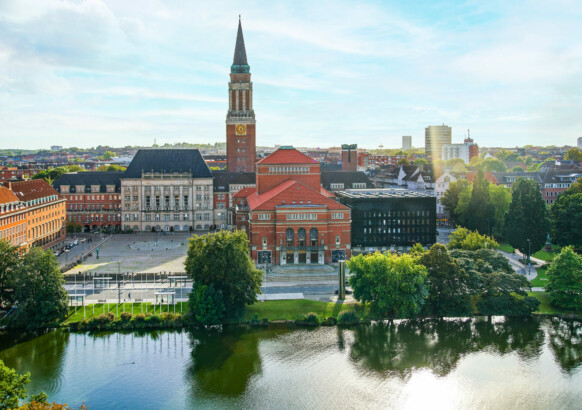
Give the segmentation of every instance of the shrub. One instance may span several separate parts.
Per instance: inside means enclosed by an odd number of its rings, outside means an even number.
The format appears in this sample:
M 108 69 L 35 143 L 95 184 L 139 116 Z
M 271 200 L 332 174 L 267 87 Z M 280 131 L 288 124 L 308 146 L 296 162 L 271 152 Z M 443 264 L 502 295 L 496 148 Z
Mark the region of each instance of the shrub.
M 298 320 L 295 322 L 298 324 L 310 326 L 318 326 L 320 323 L 320 319 L 318 314 L 313 312 L 308 313 L 300 316 Z
M 123 322 L 127 322 L 128 321 L 132 318 L 132 314 L 129 312 L 124 312 L 120 314 L 120 317 Z
M 337 320 L 335 318 L 331 317 L 328 317 L 323 320 L 322 320 L 321 324 L 325 326 L 333 326 L 337 324 Z
M 353 325 L 359 323 L 359 319 L 354 311 L 343 311 L 341 312 L 340 312 L 337 319 L 337 323 L 340 325 Z

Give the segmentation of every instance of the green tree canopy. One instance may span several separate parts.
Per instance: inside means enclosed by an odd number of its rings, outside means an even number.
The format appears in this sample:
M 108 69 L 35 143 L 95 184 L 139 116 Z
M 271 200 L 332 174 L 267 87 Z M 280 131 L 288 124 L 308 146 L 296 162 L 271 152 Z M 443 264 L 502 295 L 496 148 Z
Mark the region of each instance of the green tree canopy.
M 466 180 L 458 180 L 458 181 L 450 183 L 449 188 L 444 194 L 441 201 L 446 211 L 449 215 L 449 220 L 455 225 L 461 224 L 461 220 L 464 216 L 461 210 L 457 209 L 460 199 L 462 193 L 465 192 L 469 193 L 468 199 L 470 196 L 471 185 L 470 182 Z
M 551 304 L 559 308 L 569 310 L 582 310 L 582 256 L 576 254 L 571 247 L 565 246 L 552 262 L 547 272 L 548 280 L 545 289 L 549 294 Z
M 550 209 L 550 216 L 552 228 L 552 236 L 553 242 L 563 246 L 571 245 L 578 249 L 582 249 L 582 193 L 570 194 L 564 193 L 553 203 Z
M 441 244 L 436 244 L 431 247 L 429 251 L 423 254 L 420 259 L 420 263 L 427 268 L 428 276 L 428 286 L 429 288 L 428 297 L 423 307 L 423 313 L 428 315 L 443 316 L 456 316 L 467 315 L 471 313 L 472 309 L 470 302 L 470 296 L 473 291 L 469 285 L 469 277 L 465 270 L 461 268 L 457 261 L 451 257 L 445 246 Z
M 26 384 L 28 384 L 30 380 L 30 374 L 28 373 L 21 375 L 17 374 L 15 370 L 7 367 L 1 359 L 0 361 L 0 409 L 14 409 L 18 408 L 19 400 L 26 398 Z
M 109 160 L 117 155 L 113 152 L 108 150 L 106 151 L 105 151 L 103 155 L 103 159 L 108 160 Z
M 506 238 L 510 245 L 518 249 L 524 254 L 528 254 L 529 250 L 528 239 L 531 243 L 531 252 L 535 253 L 543 247 L 550 229 L 550 226 L 545 204 L 542 198 L 538 184 L 536 182 L 522 178 L 518 178 L 517 182 L 513 185 L 512 201 L 505 219 Z
M 447 246 L 450 249 L 475 250 L 481 249 L 483 248 L 496 249 L 499 245 L 492 236 L 482 235 L 475 231 L 471 231 L 465 228 L 459 227 L 449 235 L 449 242 Z
M 574 148 L 567 151 L 564 157 L 565 160 L 572 160 L 576 162 L 582 162 L 582 151 L 578 149 Z
M 13 325 L 21 327 L 40 327 L 53 324 L 65 318 L 68 311 L 68 296 L 63 286 L 64 280 L 57 261 L 52 252 L 34 247 L 23 257 L 21 268 L 15 284 L 15 297 L 18 307 L 13 315 Z
M 406 254 L 401 256 L 377 253 L 366 255 L 359 255 L 353 258 L 348 262 L 348 266 L 353 275 L 350 279 L 350 283 L 353 289 L 355 298 L 363 303 L 370 302 L 374 311 L 383 316 L 404 317 L 414 317 L 419 313 L 428 295 L 427 278 L 427 272 L 425 267 L 417 262 L 416 258 Z
M 489 182 L 484 176 L 483 171 L 479 170 L 476 175 L 473 184 L 470 202 L 468 207 L 464 225 L 471 230 L 476 230 L 482 233 L 491 234 L 491 227 L 494 222 L 494 217 L 495 211 L 490 199 Z
M 506 171 L 506 167 L 504 163 L 498 159 L 494 158 L 486 158 L 482 163 L 480 167 L 481 170 L 485 172 L 502 172 Z
M 6 308 L 10 306 L 14 303 L 14 282 L 19 270 L 20 261 L 18 256 L 17 249 L 4 240 L 0 240 L 0 307 Z
M 512 197 L 511 190 L 501 185 L 489 184 L 489 196 L 494 212 L 494 220 L 492 229 L 492 233 L 497 237 L 503 237 L 505 233 L 505 218 L 510 206 Z
M 246 234 L 241 231 L 229 232 L 225 230 L 220 232 L 193 237 L 190 242 L 185 265 L 187 274 L 199 285 L 212 286 L 214 292 L 222 295 L 226 316 L 235 316 L 243 312 L 246 305 L 256 302 L 262 281 L 262 272 L 255 268 L 249 254 L 249 244 Z M 214 293 L 211 298 L 217 298 Z

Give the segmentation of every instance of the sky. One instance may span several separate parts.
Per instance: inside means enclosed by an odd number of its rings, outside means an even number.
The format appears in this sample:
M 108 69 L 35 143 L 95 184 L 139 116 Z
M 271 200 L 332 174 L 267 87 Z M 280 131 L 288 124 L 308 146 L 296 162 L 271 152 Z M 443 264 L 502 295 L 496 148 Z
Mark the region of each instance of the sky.
M 364 148 L 400 148 L 402 135 L 412 135 L 412 146 L 423 147 L 425 126 L 445 124 L 452 127 L 453 142 L 461 143 L 468 130 L 479 146 L 574 145 L 582 131 L 582 1 L 381 1 L 309 0 L 269 1 L 115 0 L 0 0 L 0 148 L 44 149 L 54 145 L 85 147 L 165 144 L 181 142 L 200 143 L 224 142 L 229 74 L 233 57 L 239 13 L 241 17 L 248 60 L 252 72 L 258 146 L 286 145 L 324 147 L 353 142 Z

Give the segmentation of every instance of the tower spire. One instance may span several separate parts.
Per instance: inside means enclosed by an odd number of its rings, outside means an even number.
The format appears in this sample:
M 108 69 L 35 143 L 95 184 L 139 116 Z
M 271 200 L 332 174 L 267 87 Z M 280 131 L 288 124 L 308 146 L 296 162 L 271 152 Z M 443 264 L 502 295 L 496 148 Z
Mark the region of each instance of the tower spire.
M 231 73 L 250 73 L 250 68 L 247 61 L 246 51 L 245 46 L 242 28 L 241 20 L 241 16 L 239 14 L 239 22 L 237 35 L 234 56 L 233 63 L 231 67 Z

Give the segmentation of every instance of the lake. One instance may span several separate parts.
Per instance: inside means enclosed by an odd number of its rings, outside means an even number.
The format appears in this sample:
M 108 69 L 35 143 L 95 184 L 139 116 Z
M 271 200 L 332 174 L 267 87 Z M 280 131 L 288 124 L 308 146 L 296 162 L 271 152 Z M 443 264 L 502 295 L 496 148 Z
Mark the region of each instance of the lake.
M 5 333 L 0 336 L 0 359 L 20 373 L 31 372 L 30 394 L 45 390 L 51 400 L 77 406 L 84 402 L 92 409 L 262 408 L 432 408 L 458 409 L 485 408 L 569 409 L 582 407 L 582 321 L 553 318 L 507 318 L 495 317 L 440 320 L 404 320 L 343 329 L 334 327 L 310 329 L 259 329 L 229 328 L 222 331 L 173 331 L 113 333 L 72 333 L 62 330 L 52 331 L 35 337 L 19 333 Z

